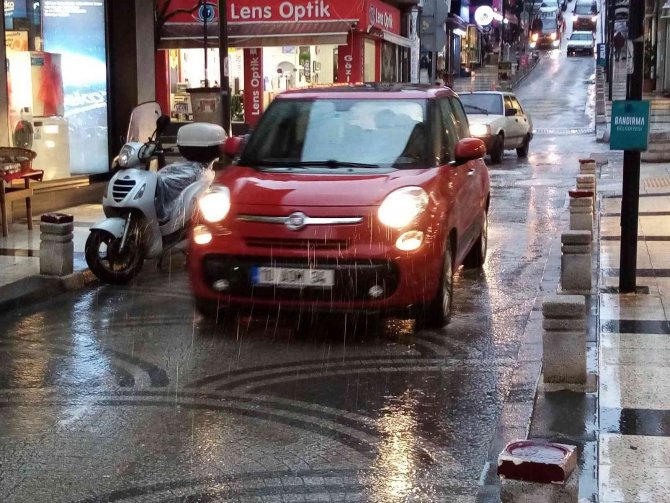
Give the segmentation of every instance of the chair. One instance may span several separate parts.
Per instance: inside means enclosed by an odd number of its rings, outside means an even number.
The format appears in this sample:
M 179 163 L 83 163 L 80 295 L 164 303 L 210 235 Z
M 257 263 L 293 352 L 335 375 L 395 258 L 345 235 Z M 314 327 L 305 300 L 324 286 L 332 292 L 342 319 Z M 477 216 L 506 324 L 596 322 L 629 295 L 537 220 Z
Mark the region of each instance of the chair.
M 32 209 L 31 200 L 33 193 L 33 189 L 30 185 L 31 180 L 41 181 L 43 176 L 43 170 L 32 170 L 32 160 L 38 155 L 33 151 L 16 147 L 0 147 L 0 207 L 3 238 L 8 235 L 8 220 L 9 206 L 12 201 L 24 198 L 26 203 L 26 210 L 28 229 L 32 230 L 33 226 L 32 219 Z M 14 186 L 13 182 L 23 180 L 22 186 Z

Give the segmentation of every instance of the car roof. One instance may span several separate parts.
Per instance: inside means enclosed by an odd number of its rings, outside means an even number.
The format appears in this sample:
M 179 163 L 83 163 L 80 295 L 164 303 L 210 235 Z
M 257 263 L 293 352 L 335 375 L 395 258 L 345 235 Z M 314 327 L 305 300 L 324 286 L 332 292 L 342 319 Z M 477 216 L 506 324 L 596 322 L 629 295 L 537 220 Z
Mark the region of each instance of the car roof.
M 466 95 L 475 94 L 494 94 L 504 96 L 509 96 L 516 97 L 514 93 L 510 92 L 502 91 L 474 91 L 472 92 L 462 91 L 457 94 L 462 95 L 468 94 Z
M 573 31 L 571 34 L 571 36 L 577 34 L 585 35 L 589 35 L 593 36 L 594 35 L 592 31 L 582 30 L 580 31 Z
M 433 86 L 426 84 L 362 83 L 321 86 L 286 91 L 278 95 L 277 99 L 349 99 L 353 98 L 358 99 L 431 99 L 448 96 L 458 96 L 451 88 L 444 86 Z

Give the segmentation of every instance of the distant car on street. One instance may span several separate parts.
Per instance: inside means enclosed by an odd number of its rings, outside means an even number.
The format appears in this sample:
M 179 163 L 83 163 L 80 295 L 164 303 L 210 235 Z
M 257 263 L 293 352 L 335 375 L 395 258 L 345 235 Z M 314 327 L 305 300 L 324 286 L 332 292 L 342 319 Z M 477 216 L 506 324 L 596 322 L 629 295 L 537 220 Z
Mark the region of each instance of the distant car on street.
M 504 150 L 516 149 L 518 157 L 527 157 L 533 134 L 533 127 L 531 118 L 524 110 L 514 94 L 506 92 L 474 92 L 472 93 L 460 93 L 459 96 L 468 116 L 472 136 L 480 138 L 485 142 L 489 154 L 493 163 L 500 163 L 504 154 Z
M 554 49 L 560 47 L 561 34 L 560 25 L 560 11 L 556 5 L 551 7 L 542 7 L 538 16 L 535 21 L 531 24 L 530 37 L 529 45 L 530 49 L 543 48 L 550 48 Z
M 567 56 L 573 56 L 579 54 L 584 54 L 593 55 L 595 51 L 595 42 L 594 33 L 590 31 L 574 31 L 567 42 Z
M 595 31 L 596 29 L 598 17 L 598 11 L 597 4 L 594 2 L 577 0 L 574 10 L 573 19 L 573 31 Z
M 454 271 L 461 265 L 481 267 L 485 260 L 488 240 L 489 179 L 484 142 L 470 136 L 467 116 L 457 95 L 447 87 L 365 84 L 285 92 L 273 100 L 243 147 L 241 138 L 229 138 L 224 148 L 227 154 L 240 154 L 237 163 L 221 171 L 212 188 L 199 202 L 200 216 L 192 232 L 189 257 L 190 280 L 198 309 L 206 315 L 215 316 L 221 310 L 290 310 L 337 312 L 357 311 L 408 314 L 416 318 L 423 326 L 442 327 L 450 320 Z

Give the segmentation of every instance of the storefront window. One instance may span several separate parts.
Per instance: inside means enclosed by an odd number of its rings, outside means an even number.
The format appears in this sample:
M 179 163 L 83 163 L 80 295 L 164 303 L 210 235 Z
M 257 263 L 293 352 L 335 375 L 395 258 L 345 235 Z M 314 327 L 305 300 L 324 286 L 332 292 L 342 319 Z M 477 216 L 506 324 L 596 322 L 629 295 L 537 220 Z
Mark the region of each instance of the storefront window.
M 377 63 L 376 52 L 376 44 L 374 40 L 366 39 L 364 41 L 364 82 L 373 82 L 377 80 L 376 75 L 376 67 Z
M 337 72 L 337 45 L 314 45 L 304 46 L 262 47 L 262 68 L 259 68 L 262 93 L 261 108 L 265 109 L 277 94 L 286 90 L 334 83 Z M 204 86 L 204 49 L 199 49 L 169 49 L 170 100 L 171 114 L 174 119 L 182 121 L 193 120 L 189 95 L 186 89 Z M 245 121 L 244 99 L 245 69 L 253 70 L 245 63 L 245 50 L 237 48 L 229 48 L 229 57 L 232 120 L 236 122 Z M 210 86 L 218 87 L 219 83 L 219 62 L 217 49 L 210 49 L 208 56 L 208 77 Z
M 398 46 L 384 42 L 382 44 L 382 51 L 381 82 L 395 82 L 399 81 L 398 74 L 398 59 L 397 54 Z
M 31 149 L 38 153 L 33 166 L 44 171 L 46 180 L 108 171 L 107 58 L 106 49 L 104 0 L 85 0 L 13 0 L 11 10 L 5 9 L 6 43 L 7 50 L 10 133 L 10 141 L 13 145 Z

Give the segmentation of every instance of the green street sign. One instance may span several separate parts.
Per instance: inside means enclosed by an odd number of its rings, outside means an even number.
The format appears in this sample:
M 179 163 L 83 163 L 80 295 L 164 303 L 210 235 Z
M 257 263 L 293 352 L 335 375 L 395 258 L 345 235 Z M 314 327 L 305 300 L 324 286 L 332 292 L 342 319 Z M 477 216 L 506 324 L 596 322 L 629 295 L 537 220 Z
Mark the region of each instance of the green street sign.
M 610 137 L 610 150 L 621 150 L 644 151 L 648 149 L 649 127 L 650 102 L 645 100 L 640 101 L 636 100 L 620 100 L 612 102 L 612 111 Z

